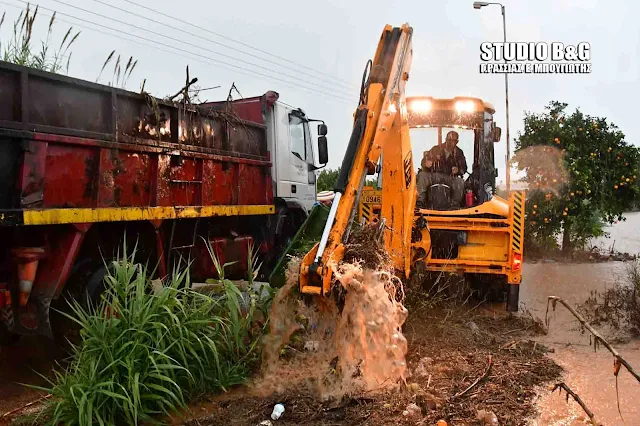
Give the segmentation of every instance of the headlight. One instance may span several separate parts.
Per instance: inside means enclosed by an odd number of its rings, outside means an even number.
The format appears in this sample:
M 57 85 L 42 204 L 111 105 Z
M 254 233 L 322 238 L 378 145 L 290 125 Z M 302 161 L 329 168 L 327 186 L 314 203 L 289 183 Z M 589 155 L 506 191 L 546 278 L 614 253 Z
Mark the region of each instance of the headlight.
M 455 104 L 455 108 L 458 113 L 465 113 L 472 112 L 475 110 L 475 106 L 473 102 L 473 101 L 468 100 L 466 101 L 457 101 Z
M 432 104 L 430 100 L 416 100 L 411 103 L 410 108 L 412 112 L 419 113 L 425 113 L 431 111 L 432 107 Z

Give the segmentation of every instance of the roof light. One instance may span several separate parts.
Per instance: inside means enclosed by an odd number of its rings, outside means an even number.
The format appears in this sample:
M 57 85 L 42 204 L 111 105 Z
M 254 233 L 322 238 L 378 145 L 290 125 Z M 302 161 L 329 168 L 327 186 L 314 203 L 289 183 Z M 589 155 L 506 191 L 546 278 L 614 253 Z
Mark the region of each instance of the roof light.
M 429 100 L 423 99 L 421 100 L 415 100 L 410 104 L 410 108 L 413 112 L 420 113 L 425 113 L 431 111 L 432 107 L 432 102 Z
M 455 108 L 458 113 L 465 113 L 472 112 L 475 110 L 475 106 L 473 102 L 474 101 L 467 100 L 465 101 L 457 101 L 455 104 Z

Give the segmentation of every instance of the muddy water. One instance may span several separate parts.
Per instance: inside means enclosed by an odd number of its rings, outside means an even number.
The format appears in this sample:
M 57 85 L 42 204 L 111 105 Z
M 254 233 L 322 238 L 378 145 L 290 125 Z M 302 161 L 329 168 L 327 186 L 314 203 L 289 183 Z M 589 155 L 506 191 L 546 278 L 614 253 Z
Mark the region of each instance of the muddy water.
M 293 291 L 298 283 L 298 259 L 290 263 L 287 273 L 287 284 L 278 291 L 273 303 L 270 318 L 271 323 L 270 332 L 266 338 L 262 374 L 251 387 L 250 392 L 259 396 L 311 387 L 313 392 L 324 399 L 339 399 L 346 394 L 368 393 L 393 389 L 405 381 L 407 342 L 401 331 L 408 314 L 407 309 L 395 299 L 394 277 L 384 270 L 374 272 L 362 269 L 360 265 L 344 264 L 335 271 L 336 278 L 346 290 L 344 305 L 340 314 L 333 299 L 322 300 L 315 308 L 305 305 Z M 281 349 L 286 344 L 296 345 L 292 335 L 299 331 L 303 331 L 299 336 L 306 342 L 303 351 L 310 353 L 288 359 L 280 359 Z M 336 361 L 331 370 L 326 368 Z
M 557 310 L 550 313 L 549 334 L 539 339 L 556 351 L 552 356 L 565 370 L 564 380 L 596 415 L 596 419 L 606 425 L 640 425 L 640 384 L 622 367 L 618 378 L 618 387 L 622 419 L 619 414 L 616 399 L 616 381 L 613 375 L 613 358 L 604 347 L 594 353 L 588 334 L 581 335 L 574 317 L 559 304 Z M 624 275 L 624 265 L 616 262 L 595 264 L 570 264 L 548 263 L 526 264 L 520 300 L 533 315 L 544 319 L 548 296 L 553 295 L 564 299 L 574 306 L 587 298 L 592 290 L 603 290 L 612 285 L 616 279 Z M 585 425 L 586 416 L 578 404 L 570 400 L 569 404 L 557 392 L 552 394 L 546 389 L 541 392 L 539 403 L 540 417 L 530 424 L 537 426 Z M 602 247 L 610 247 L 615 240 L 615 250 L 640 253 L 640 212 L 627 215 L 627 222 L 622 222 L 609 229 L 611 239 L 598 241 Z M 636 340 L 629 343 L 613 343 L 615 347 L 636 369 L 640 369 L 640 341 Z M 613 331 L 607 331 L 605 337 L 612 340 L 617 336 Z

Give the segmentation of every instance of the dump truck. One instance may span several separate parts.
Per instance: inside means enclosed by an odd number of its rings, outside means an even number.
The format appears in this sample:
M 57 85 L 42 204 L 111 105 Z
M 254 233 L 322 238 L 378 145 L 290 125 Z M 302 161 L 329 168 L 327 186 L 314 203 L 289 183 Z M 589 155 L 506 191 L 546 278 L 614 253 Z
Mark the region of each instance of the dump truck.
M 300 293 L 319 297 L 340 296 L 334 276 L 335 269 L 342 260 L 349 235 L 355 223 L 377 222 L 392 265 L 398 275 L 404 279 L 420 278 L 428 272 L 461 274 L 483 290 L 496 286 L 507 296 L 506 308 L 516 312 L 521 281 L 524 207 L 524 193 L 514 191 L 507 200 L 494 196 L 496 171 L 493 161 L 493 144 L 500 139 L 500 131 L 493 121 L 494 107 L 478 99 L 435 99 L 427 97 L 406 97 L 406 91 L 413 52 L 412 41 L 413 29 L 407 24 L 400 27 L 385 26 L 374 57 L 367 63 L 352 132 L 334 189 L 335 194 L 319 241 L 303 256 L 299 273 Z M 417 206 L 417 190 L 415 165 L 413 147 L 411 129 L 421 126 L 438 128 L 441 140 L 442 128 L 450 127 L 473 129 L 475 146 L 472 173 L 464 185 L 469 191 L 465 208 L 452 208 L 441 203 Z M 378 172 L 377 188 L 365 187 L 366 177 Z M 432 192 L 451 193 L 447 185 L 438 185 Z
M 208 248 L 212 249 L 222 264 L 228 264 L 225 277 L 246 280 L 248 251 L 253 249 L 262 259 L 261 275 L 267 276 L 316 203 L 316 170 L 327 164 L 327 125 L 321 120 L 310 119 L 302 109 L 283 104 L 274 90 L 252 98 L 193 104 L 186 100 L 176 102 L 6 63 L 0 61 L 0 90 L 3 100 L 0 110 L 0 261 L 0 336 L 5 342 L 17 335 L 53 335 L 50 317 L 51 305 L 65 296 L 97 299 L 104 288 L 105 267 L 126 242 L 160 279 L 177 266 L 190 259 L 193 280 L 217 277 Z

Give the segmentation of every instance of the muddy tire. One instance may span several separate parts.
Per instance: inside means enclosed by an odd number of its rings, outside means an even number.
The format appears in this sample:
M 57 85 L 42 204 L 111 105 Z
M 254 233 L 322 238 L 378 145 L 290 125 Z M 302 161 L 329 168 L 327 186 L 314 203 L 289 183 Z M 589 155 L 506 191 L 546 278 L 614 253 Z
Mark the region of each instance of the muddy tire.
M 79 262 L 74 266 L 61 297 L 52 303 L 50 314 L 51 325 L 53 334 L 53 345 L 55 349 L 51 351 L 56 358 L 61 356 L 68 355 L 71 347 L 68 343 L 79 344 L 81 340 L 79 332 L 80 328 L 78 324 L 65 316 L 63 312 L 73 316 L 73 310 L 69 303 L 78 302 L 85 310 L 92 303 L 95 307 L 95 302 L 100 300 L 100 296 L 104 290 L 104 279 L 107 270 L 103 262 L 98 263 L 94 261 L 84 260 Z

